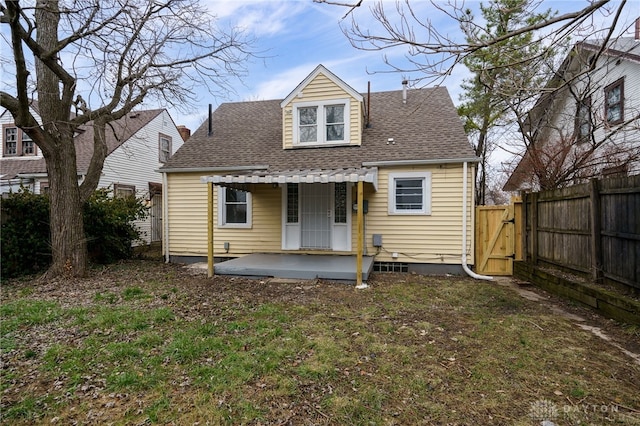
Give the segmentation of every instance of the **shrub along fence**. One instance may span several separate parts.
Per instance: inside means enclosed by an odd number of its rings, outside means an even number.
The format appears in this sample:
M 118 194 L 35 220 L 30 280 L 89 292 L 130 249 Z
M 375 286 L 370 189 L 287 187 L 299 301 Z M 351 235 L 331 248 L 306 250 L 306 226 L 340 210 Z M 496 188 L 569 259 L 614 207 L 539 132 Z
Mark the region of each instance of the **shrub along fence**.
M 610 294 L 600 297 L 602 284 L 612 285 L 633 294 L 640 294 L 640 175 L 625 177 L 594 179 L 588 183 L 551 191 L 523 195 L 523 262 L 514 266 L 514 275 L 542 284 L 550 290 L 566 295 L 600 309 L 610 302 Z M 539 270 L 548 267 L 580 277 L 582 282 L 592 283 L 580 288 L 564 279 L 552 279 L 548 273 Z M 640 304 L 620 302 L 633 318 L 640 318 Z

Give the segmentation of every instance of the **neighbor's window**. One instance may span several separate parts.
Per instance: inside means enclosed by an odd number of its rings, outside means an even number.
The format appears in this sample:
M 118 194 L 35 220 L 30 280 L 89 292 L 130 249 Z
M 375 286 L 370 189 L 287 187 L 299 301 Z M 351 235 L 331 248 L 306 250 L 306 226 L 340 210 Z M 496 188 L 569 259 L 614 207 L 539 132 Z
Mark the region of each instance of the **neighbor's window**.
M 169 136 L 163 134 L 159 134 L 159 160 L 162 164 L 168 161 L 171 155 L 172 143 L 172 138 Z
M 13 125 L 3 125 L 3 145 L 2 150 L 3 156 L 35 156 L 37 152 L 35 143 L 32 140 L 23 130 Z
M 624 119 L 624 79 L 622 78 L 608 86 L 604 89 L 605 99 L 605 114 L 607 123 L 611 125 L 621 123 Z
M 123 198 L 133 196 L 135 196 L 135 186 L 131 185 L 121 184 L 114 184 L 114 196 L 118 198 Z
M 231 188 L 222 187 L 219 191 L 219 225 L 227 227 L 251 227 L 251 193 Z
M 591 133 L 592 129 L 591 124 L 591 99 L 590 97 L 583 100 L 577 102 L 576 107 L 576 134 L 579 140 L 580 141 L 584 141 L 588 138 Z
M 408 173 L 392 173 L 389 177 L 389 214 L 423 214 L 427 215 L 431 214 L 431 173 L 427 172 L 419 173 Z
M 7 155 L 17 155 L 18 135 L 18 127 L 10 127 L 5 129 L 5 133 L 4 154 Z
M 40 184 L 40 194 L 49 194 L 50 192 L 50 185 L 48 181 L 41 181 Z
M 30 136 L 23 132 L 22 135 L 22 155 L 35 155 L 35 144 L 31 138 Z
M 346 119 L 346 115 L 349 108 L 349 103 L 346 99 L 338 102 L 334 101 L 311 105 L 307 104 L 299 105 L 295 108 L 296 113 L 296 121 L 294 140 L 294 144 L 305 145 L 328 143 L 344 143 L 348 142 L 347 138 L 348 130 L 348 122 Z

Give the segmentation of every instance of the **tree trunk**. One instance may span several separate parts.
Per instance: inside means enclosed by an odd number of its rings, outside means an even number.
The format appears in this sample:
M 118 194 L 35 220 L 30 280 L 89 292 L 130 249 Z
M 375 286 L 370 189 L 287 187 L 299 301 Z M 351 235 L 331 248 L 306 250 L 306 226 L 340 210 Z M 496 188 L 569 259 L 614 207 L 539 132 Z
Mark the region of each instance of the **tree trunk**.
M 84 231 L 83 214 L 83 204 L 80 197 L 75 161 L 69 161 L 70 157 L 75 160 L 75 148 L 73 144 L 63 143 L 53 157 L 47 159 L 47 165 L 50 188 L 50 221 L 52 256 L 52 264 L 44 277 L 50 277 L 62 275 L 67 276 L 82 276 L 86 274 L 88 260 L 86 239 Z M 74 152 L 64 152 L 70 149 Z M 57 190 L 62 187 L 65 190 Z
M 68 95 L 70 88 L 68 84 L 61 84 L 60 77 L 41 60 L 36 58 L 35 62 L 39 108 L 47 140 L 41 147 L 47 166 L 47 170 L 50 187 L 50 224 L 52 255 L 52 265 L 43 278 L 59 276 L 85 276 L 88 259 L 83 220 L 83 206 L 79 191 L 73 130 L 69 122 L 70 116 L 70 104 L 61 97 L 61 89 Z M 35 15 L 38 29 L 36 35 L 38 44 L 43 47 L 45 52 L 54 52 L 58 46 L 59 0 L 38 0 Z

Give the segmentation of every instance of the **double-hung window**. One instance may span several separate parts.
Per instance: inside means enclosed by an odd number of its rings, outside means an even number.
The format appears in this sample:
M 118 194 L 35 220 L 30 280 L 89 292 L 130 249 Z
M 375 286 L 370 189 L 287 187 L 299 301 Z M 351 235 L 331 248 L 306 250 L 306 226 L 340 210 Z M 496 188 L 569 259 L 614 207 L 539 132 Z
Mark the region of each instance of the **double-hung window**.
M 251 193 L 227 187 L 221 187 L 218 192 L 219 200 L 218 206 L 219 218 L 219 226 L 231 228 L 247 228 L 251 227 Z
M 22 155 L 28 156 L 31 155 L 35 155 L 36 151 L 35 144 L 29 135 L 28 135 L 24 132 L 22 132 Z
M 326 141 L 330 142 L 337 141 L 344 141 L 345 137 L 344 132 L 344 113 L 345 115 L 344 104 L 340 105 L 328 105 L 324 107 L 325 117 Z
M 169 136 L 163 134 L 159 134 L 159 161 L 164 164 L 169 159 L 171 155 L 172 143 L 172 138 Z
M 5 128 L 4 141 L 4 148 L 3 152 L 5 156 L 12 156 L 17 155 L 18 151 L 18 127 L 9 127 Z
M 576 107 L 576 126 L 575 130 L 578 141 L 586 141 L 591 133 L 592 129 L 591 120 L 591 98 L 589 97 L 584 99 L 577 102 Z
M 349 108 L 349 100 L 330 101 L 315 103 L 300 103 L 294 107 L 295 114 L 294 139 L 294 145 L 301 146 L 307 146 L 327 144 L 335 144 L 348 143 L 349 124 L 347 120 Z
M 2 152 L 3 156 L 35 156 L 37 153 L 36 145 L 29 135 L 21 129 L 13 125 L 3 125 L 3 141 Z
M 404 173 L 391 173 L 389 176 L 389 191 L 388 210 L 389 214 L 400 215 L 431 215 L 431 172 L 406 172 Z
M 622 78 L 604 88 L 605 102 L 605 115 L 607 124 L 612 125 L 621 123 L 624 119 L 624 79 Z
M 318 142 L 318 120 L 317 107 L 303 107 L 298 109 L 299 119 L 299 140 L 301 143 L 314 142 Z

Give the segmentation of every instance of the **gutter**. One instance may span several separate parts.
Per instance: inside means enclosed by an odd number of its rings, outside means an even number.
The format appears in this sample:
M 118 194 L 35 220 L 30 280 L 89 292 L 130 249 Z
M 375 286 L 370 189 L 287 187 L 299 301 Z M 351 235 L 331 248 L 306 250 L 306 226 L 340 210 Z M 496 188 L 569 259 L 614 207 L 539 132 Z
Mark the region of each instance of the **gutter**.
M 163 241 L 163 246 L 165 253 L 165 263 L 169 263 L 170 259 L 169 234 L 168 201 L 169 203 L 168 194 L 168 181 L 167 174 L 163 172 L 162 176 L 163 180 L 162 191 L 162 207 L 163 211 L 162 215 L 163 227 L 163 233 L 162 237 Z
M 468 157 L 470 158 L 440 159 L 416 160 L 393 160 L 383 161 L 363 162 L 362 165 L 363 167 L 386 166 L 394 166 L 417 165 L 449 164 L 460 163 L 479 163 L 480 159 L 477 157 Z
M 29 179 L 38 178 L 47 178 L 48 174 L 45 172 L 43 173 L 20 173 L 16 174 L 16 177 L 19 178 Z M 81 176 L 83 175 L 79 175 L 77 176 Z
M 493 280 L 493 277 L 478 274 L 470 270 L 467 264 L 466 246 L 467 244 L 467 211 L 466 213 L 467 205 L 467 189 L 468 169 L 467 162 L 463 162 L 463 192 L 462 196 L 463 200 L 462 211 L 462 245 L 461 264 L 463 269 L 470 277 L 481 280 Z

